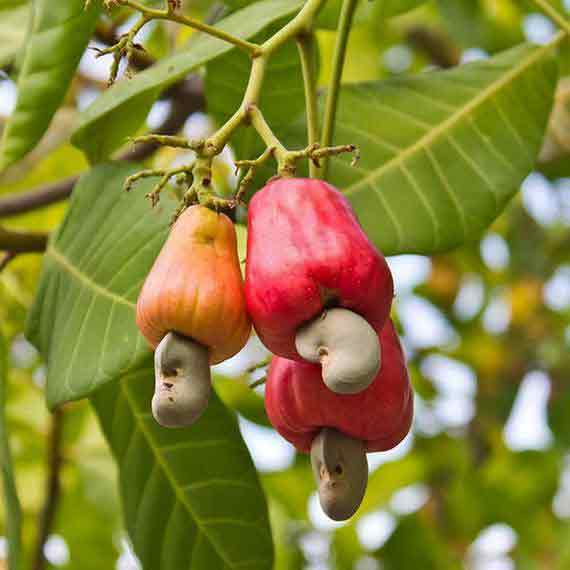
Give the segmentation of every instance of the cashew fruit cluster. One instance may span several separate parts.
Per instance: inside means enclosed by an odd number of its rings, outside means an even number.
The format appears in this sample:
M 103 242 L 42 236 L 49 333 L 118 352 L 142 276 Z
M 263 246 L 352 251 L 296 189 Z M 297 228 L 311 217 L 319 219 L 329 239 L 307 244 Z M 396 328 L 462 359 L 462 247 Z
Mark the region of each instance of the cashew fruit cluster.
M 237 254 L 235 229 L 228 217 L 202 206 L 192 206 L 179 217 L 145 282 L 137 303 L 137 325 L 155 350 L 155 392 L 152 403 L 153 415 L 162 426 L 177 427 L 192 425 L 207 406 L 211 388 L 210 366 L 235 355 L 246 343 L 251 331 L 251 320 L 261 340 L 274 355 L 268 372 L 265 401 L 268 416 L 275 429 L 301 452 L 309 453 L 322 507 L 332 519 L 343 520 L 353 515 L 364 497 L 368 475 L 366 452 L 385 451 L 397 445 L 410 430 L 413 412 L 413 396 L 400 342 L 389 315 L 394 291 L 392 277 L 384 257 L 367 238 L 349 204 L 339 191 L 321 180 L 288 178 L 272 180 L 254 196 L 249 206 L 246 275 L 244 288 Z
M 152 405 L 155 420 L 167 427 L 181 427 L 193 424 L 206 408 L 211 390 L 210 365 L 221 362 L 236 354 L 246 343 L 251 331 L 251 324 L 246 311 L 243 284 L 237 253 L 235 228 L 229 217 L 201 206 L 191 206 L 179 217 L 145 281 L 138 299 L 136 319 L 138 327 L 155 350 L 156 385 Z
M 252 199 L 248 212 L 248 247 L 246 273 L 246 299 L 248 311 L 259 337 L 274 354 L 267 377 L 265 402 L 269 419 L 278 432 L 302 452 L 309 453 L 323 511 L 336 520 L 343 520 L 353 515 L 364 497 L 368 475 L 366 452 L 391 450 L 409 431 L 413 414 L 413 398 L 404 357 L 398 337 L 389 316 L 393 295 L 393 281 L 385 259 L 364 234 L 347 200 L 333 187 L 322 181 L 305 179 L 282 179 L 271 182 Z

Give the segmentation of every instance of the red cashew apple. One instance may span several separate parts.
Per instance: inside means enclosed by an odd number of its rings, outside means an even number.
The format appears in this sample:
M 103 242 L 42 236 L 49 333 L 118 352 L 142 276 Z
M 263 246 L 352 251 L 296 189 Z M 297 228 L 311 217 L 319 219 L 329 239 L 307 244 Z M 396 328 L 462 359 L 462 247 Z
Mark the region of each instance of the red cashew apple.
M 245 307 L 245 298 L 237 251 L 235 229 L 228 217 L 201 206 L 192 206 L 185 211 L 177 221 L 146 279 L 137 303 L 137 326 L 155 349 L 156 384 L 152 407 L 156 420 L 167 427 L 187 426 L 195 421 L 206 407 L 211 389 L 209 365 L 218 363 L 236 354 L 246 343 L 252 328 Z
M 365 453 L 390 450 L 403 439 L 410 429 L 413 413 L 413 397 L 403 352 L 392 322 L 388 320 L 379 334 L 383 357 L 381 369 L 370 386 L 358 394 L 345 395 L 337 394 L 328 389 L 322 381 L 319 366 L 310 363 L 294 361 L 275 356 L 271 363 L 266 384 L 265 400 L 268 417 L 278 432 L 301 452 L 311 453 L 314 471 L 319 485 L 319 495 L 324 509 L 331 518 L 342 520 L 355 513 L 364 495 L 367 476 Z
M 270 182 L 252 198 L 248 212 L 248 246 L 246 272 L 246 300 L 249 313 L 259 336 L 268 349 L 279 356 L 322 364 L 323 379 L 330 388 L 339 393 L 357 393 L 372 382 L 380 366 L 380 348 L 374 329 L 381 328 L 388 317 L 393 296 L 393 281 L 385 259 L 363 232 L 348 202 L 337 189 L 322 181 L 311 179 L 279 179 Z M 362 354 L 359 360 L 347 356 L 356 349 Z

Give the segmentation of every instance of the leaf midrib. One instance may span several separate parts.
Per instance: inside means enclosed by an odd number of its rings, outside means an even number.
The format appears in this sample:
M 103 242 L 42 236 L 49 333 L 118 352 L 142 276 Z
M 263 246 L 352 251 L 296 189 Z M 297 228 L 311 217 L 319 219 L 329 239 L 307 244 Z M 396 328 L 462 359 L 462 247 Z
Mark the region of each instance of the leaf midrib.
M 126 386 L 127 379 L 119 380 L 120 390 L 123 394 L 128 405 L 137 427 L 144 437 L 159 467 L 160 467 L 173 490 L 177 500 L 185 508 L 203 536 L 208 539 L 214 550 L 229 568 L 233 568 L 237 565 L 226 558 L 225 554 L 221 551 L 215 540 L 207 530 L 205 526 L 192 508 L 169 466 L 160 453 L 160 447 L 156 446 L 152 437 L 143 420 L 144 416 L 138 413 L 136 404 L 133 400 Z
M 125 305 L 134 311 L 136 305 L 123 297 L 113 292 L 94 281 L 86 274 L 81 271 L 65 256 L 52 245 L 47 248 L 46 257 L 51 257 L 61 268 L 77 280 L 83 285 L 92 290 L 96 293 L 117 303 Z
M 544 53 L 552 49 L 566 37 L 566 33 L 561 30 L 550 43 L 538 49 L 519 66 L 517 65 L 498 80 L 482 91 L 454 114 L 428 132 L 425 136 L 421 137 L 412 145 L 401 152 L 378 168 L 344 190 L 344 194 L 348 196 L 379 178 L 388 170 L 395 166 L 397 167 L 417 151 L 425 146 L 427 146 L 462 120 L 467 117 L 479 106 L 498 92 L 513 79 L 522 73 L 544 55 Z

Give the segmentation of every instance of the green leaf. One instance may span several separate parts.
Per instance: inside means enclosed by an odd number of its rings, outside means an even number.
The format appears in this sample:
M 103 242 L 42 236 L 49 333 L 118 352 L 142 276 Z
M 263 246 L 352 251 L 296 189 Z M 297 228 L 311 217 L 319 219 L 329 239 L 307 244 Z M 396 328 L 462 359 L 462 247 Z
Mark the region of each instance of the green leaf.
M 257 476 L 238 430 L 235 419 L 214 394 L 205 416 L 190 430 L 166 430 L 155 423 L 150 413 L 150 404 L 154 383 L 152 355 L 135 325 L 134 312 L 138 291 L 166 236 L 174 202 L 165 196 L 158 209 L 152 209 L 143 197 L 153 183 L 140 185 L 131 195 L 121 191 L 124 178 L 136 170 L 136 166 L 121 164 L 104 164 L 94 169 L 82 178 L 74 190 L 68 214 L 47 251 L 40 288 L 29 320 L 28 335 L 38 347 L 48 364 L 47 392 L 50 405 L 85 396 L 106 383 L 92 398 L 102 426 L 119 464 L 121 486 L 128 530 L 145 568 L 188 568 L 192 557 L 192 568 L 224 568 L 236 566 L 261 570 L 271 566 L 272 548 L 266 505 Z
M 15 110 L 8 121 L 3 136 L 0 157 L 0 171 L 21 158 L 34 148 L 47 129 L 54 115 L 64 98 L 80 58 L 86 47 L 94 27 L 100 8 L 84 9 L 84 0 L 69 0 L 55 3 L 50 0 L 37 0 L 34 4 L 32 30 L 27 42 L 18 82 L 18 96 Z
M 425 2 L 425 0 L 378 0 L 378 4 L 376 8 L 377 12 L 377 16 L 384 19 L 404 13 L 413 9 L 419 6 Z
M 8 366 L 7 346 L 4 337 L 0 334 L 0 460 L 2 471 L 4 502 L 6 526 L 6 533 L 8 541 L 8 557 L 10 570 L 17 570 L 22 567 L 21 552 L 21 509 L 14 478 L 12 458 L 7 430 L 5 412 L 7 396 L 6 390 Z
M 225 0 L 224 4 L 227 4 L 230 8 L 234 9 L 243 8 L 251 4 L 253 4 L 258 0 Z
M 161 92 L 174 83 L 184 78 L 187 74 L 215 58 L 234 49 L 231 44 L 204 34 L 200 34 L 188 44 L 187 48 L 163 60 L 129 80 L 121 80 L 101 95 L 80 117 L 79 123 L 72 137 L 72 142 L 87 153 L 92 161 L 98 161 L 107 156 L 124 142 L 125 138 L 136 130 L 144 121 L 148 111 Z M 295 12 L 300 5 L 300 1 L 282 0 L 266 0 L 257 3 L 225 18 L 217 24 L 218 28 L 245 39 L 251 38 L 273 22 Z M 249 58 L 241 52 L 242 66 L 248 66 Z
M 361 516 L 374 510 L 385 506 L 395 492 L 402 488 L 422 481 L 426 474 L 426 468 L 423 459 L 415 454 L 410 454 L 399 460 L 382 465 L 375 470 L 369 478 L 367 491 L 362 504 L 356 516 Z
M 270 500 L 269 507 L 271 526 L 273 533 L 275 545 L 275 564 L 272 570 L 303 570 L 306 566 L 306 561 L 299 543 L 297 534 L 301 534 L 296 524 L 288 518 L 286 511 L 276 502 Z
M 150 410 L 154 381 L 153 359 L 149 356 L 141 366 L 125 374 L 119 381 L 108 384 L 92 398 L 103 429 L 119 465 L 121 491 L 127 527 L 137 553 L 145 569 L 178 570 L 182 568 L 217 570 L 236 568 L 247 570 L 266 570 L 272 567 L 273 549 L 266 504 L 255 469 L 239 432 L 235 418 L 213 394 L 206 412 L 191 429 L 163 429 L 153 420 Z
M 355 143 L 360 149 L 362 157 L 357 167 L 351 167 L 345 157 L 332 159 L 332 182 L 343 191 L 355 208 L 365 230 L 374 242 L 388 255 L 413 252 L 427 254 L 448 250 L 478 237 L 501 212 L 533 167 L 541 144 L 552 104 L 557 72 L 553 49 L 563 38 L 560 34 L 552 45 L 541 47 L 523 45 L 488 60 L 471 64 L 449 71 L 439 71 L 374 83 L 349 86 L 342 90 L 337 123 L 336 143 Z
M 343 0 L 327 0 L 319 13 L 316 22 L 316 26 L 322 29 L 333 30 L 337 29 L 340 14 L 343 2 Z M 358 2 L 353 19 L 353 26 L 358 26 L 369 23 L 374 11 L 374 2 Z
M 0 10 L 2 10 L 7 8 L 11 8 L 19 6 L 26 4 L 29 4 L 29 0 L 0 0 Z
M 159 208 L 152 209 L 144 196 L 152 186 L 152 180 L 142 184 L 129 194 L 122 191 L 124 178 L 137 170 L 137 166 L 121 164 L 105 164 L 94 169 L 81 178 L 73 192 L 70 207 L 60 228 L 49 244 L 45 257 L 39 289 L 28 320 L 27 336 L 40 351 L 48 364 L 47 385 L 47 398 L 50 408 L 66 401 L 85 397 L 100 385 L 113 379 L 118 372 L 130 369 L 149 353 L 148 345 L 135 326 L 135 305 L 139 290 L 166 237 L 174 202 L 165 196 Z
M 13 61 L 16 55 L 22 46 L 26 36 L 26 27 L 21 23 L 28 20 L 30 11 L 29 6 L 22 4 L 15 6 L 11 6 L 0 4 L 0 66 L 4 66 Z
M 272 427 L 267 417 L 264 404 L 264 398 L 253 389 L 249 387 L 247 377 L 236 378 L 232 378 L 216 375 L 214 380 L 217 391 L 224 404 L 233 409 L 250 421 L 266 427 Z
M 282 507 L 293 520 L 306 520 L 307 516 L 307 504 L 310 497 L 315 491 L 315 486 L 311 469 L 310 463 L 306 455 L 298 455 L 295 464 L 290 467 L 286 470 L 264 474 L 262 481 L 264 489 L 269 496 Z
M 468 48 L 475 46 L 492 53 L 508 48 L 525 40 L 521 24 L 521 15 L 522 9 L 519 2 L 503 2 L 496 6 L 484 2 L 469 0 L 437 0 L 438 10 L 445 24 L 446 29 L 452 37 L 461 47 Z
M 433 520 L 427 520 L 418 513 L 401 518 L 396 529 L 384 546 L 377 553 L 383 567 L 387 570 L 398 570 L 404 568 L 422 568 L 422 570 L 450 570 L 462 567 L 455 552 L 445 543 L 435 529 L 437 523 Z
M 351 570 L 357 566 L 357 561 L 363 554 L 363 549 L 359 541 L 355 524 L 348 524 L 335 530 L 331 545 L 335 563 L 335 570 Z

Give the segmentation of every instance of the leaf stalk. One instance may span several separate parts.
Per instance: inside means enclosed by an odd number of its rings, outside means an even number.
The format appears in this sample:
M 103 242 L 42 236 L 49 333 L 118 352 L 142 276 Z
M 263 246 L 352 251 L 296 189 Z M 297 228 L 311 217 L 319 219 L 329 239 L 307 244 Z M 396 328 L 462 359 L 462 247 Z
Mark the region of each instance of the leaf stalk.
M 344 0 L 342 5 L 333 59 L 333 68 L 327 92 L 327 96 L 325 106 L 323 128 L 321 139 L 321 146 L 326 147 L 331 145 L 333 140 L 338 100 L 348 41 L 355 11 L 357 6 L 358 0 Z M 328 160 L 325 156 L 320 173 L 322 178 L 326 179 L 328 168 Z

